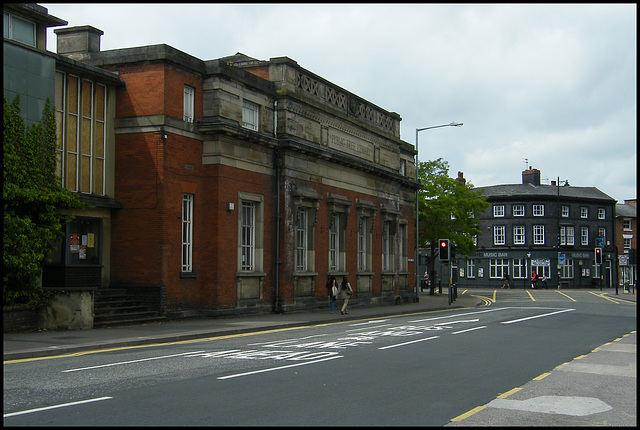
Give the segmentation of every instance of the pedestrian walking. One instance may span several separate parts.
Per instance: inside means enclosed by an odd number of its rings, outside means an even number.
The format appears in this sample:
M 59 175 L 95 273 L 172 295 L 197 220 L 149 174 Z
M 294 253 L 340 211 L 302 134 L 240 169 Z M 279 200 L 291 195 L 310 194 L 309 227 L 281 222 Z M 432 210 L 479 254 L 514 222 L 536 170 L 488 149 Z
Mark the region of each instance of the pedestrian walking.
M 504 282 L 502 287 L 500 288 L 503 289 L 505 288 L 506 285 L 507 289 L 510 289 L 509 279 L 509 275 L 506 273 L 505 273 L 503 278 Z
M 548 279 L 546 275 L 543 275 L 542 280 L 542 287 L 545 287 L 543 288 L 548 289 L 547 281 Z
M 428 274 L 425 270 L 425 273 L 423 279 L 421 283 L 421 292 L 425 289 L 423 288 L 428 288 L 430 285 L 430 279 Z
M 537 274 L 535 270 L 532 270 L 531 280 L 532 282 L 531 287 L 532 289 L 536 289 L 537 285 L 537 282 L 538 278 Z
M 337 299 L 338 291 L 337 282 L 335 278 L 336 277 L 331 276 L 328 280 L 327 284 L 327 288 L 328 294 L 330 301 L 330 313 L 333 313 L 334 306 L 335 302 Z
M 353 292 L 352 288 L 348 282 L 346 276 L 344 276 L 341 284 L 340 293 L 340 298 L 344 299 L 343 305 L 341 309 L 341 314 L 348 314 L 347 305 L 350 298 Z

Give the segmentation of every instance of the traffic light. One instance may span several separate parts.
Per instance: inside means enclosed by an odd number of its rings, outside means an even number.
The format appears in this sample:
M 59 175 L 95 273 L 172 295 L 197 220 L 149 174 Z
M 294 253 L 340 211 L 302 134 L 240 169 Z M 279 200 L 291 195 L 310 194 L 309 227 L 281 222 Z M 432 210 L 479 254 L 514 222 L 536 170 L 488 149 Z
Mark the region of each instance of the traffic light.
M 595 250 L 595 264 L 600 265 L 602 264 L 602 248 L 596 247 Z
M 449 240 L 447 239 L 440 239 L 439 242 L 439 257 L 440 261 L 448 261 L 450 258 L 450 253 Z

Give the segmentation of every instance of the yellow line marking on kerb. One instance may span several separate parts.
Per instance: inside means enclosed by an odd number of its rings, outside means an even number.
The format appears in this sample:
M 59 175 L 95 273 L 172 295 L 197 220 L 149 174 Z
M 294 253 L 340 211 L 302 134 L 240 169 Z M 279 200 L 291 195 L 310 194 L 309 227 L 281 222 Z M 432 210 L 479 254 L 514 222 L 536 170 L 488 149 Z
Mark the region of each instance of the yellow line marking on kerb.
M 457 417 L 452 419 L 451 421 L 454 422 L 458 422 L 463 420 L 484 409 L 486 408 L 483 406 L 479 406 L 465 413 L 460 415 Z
M 509 391 L 498 396 L 497 397 L 497 398 L 502 399 L 504 399 L 513 394 L 521 390 L 523 388 L 519 387 L 517 387 Z
M 529 296 L 531 300 L 535 302 L 535 300 L 532 295 L 528 290 L 525 290 Z
M 544 373 L 533 379 L 534 380 L 538 381 L 543 379 L 550 375 L 550 374 L 551 373 L 547 372 L 545 373 Z

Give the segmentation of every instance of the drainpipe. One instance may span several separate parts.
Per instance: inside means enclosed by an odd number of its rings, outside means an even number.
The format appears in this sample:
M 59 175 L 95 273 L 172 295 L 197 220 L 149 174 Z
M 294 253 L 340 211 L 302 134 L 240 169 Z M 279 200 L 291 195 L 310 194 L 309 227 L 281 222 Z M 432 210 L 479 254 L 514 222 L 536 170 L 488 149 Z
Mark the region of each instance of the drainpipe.
M 280 226 L 282 217 L 280 200 L 281 196 L 281 172 L 283 161 L 276 147 L 274 151 L 274 160 L 273 160 L 276 172 L 276 210 L 277 214 L 276 219 L 276 254 L 275 277 L 275 295 L 274 312 L 278 313 L 282 313 L 282 305 L 279 290 L 279 270 L 281 262 L 280 255 Z M 277 101 L 274 101 L 274 136 L 277 145 Z

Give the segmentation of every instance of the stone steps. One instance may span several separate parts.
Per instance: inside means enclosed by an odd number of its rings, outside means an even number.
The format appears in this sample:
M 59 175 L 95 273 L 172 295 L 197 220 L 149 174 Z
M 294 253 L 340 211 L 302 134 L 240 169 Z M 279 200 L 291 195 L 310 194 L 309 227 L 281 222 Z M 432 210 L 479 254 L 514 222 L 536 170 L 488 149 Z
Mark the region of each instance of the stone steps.
M 129 325 L 163 321 L 167 318 L 158 312 L 152 310 L 147 306 L 139 302 L 132 296 L 127 294 L 126 289 L 114 289 L 110 288 L 97 290 L 94 297 L 94 328 L 122 325 Z

